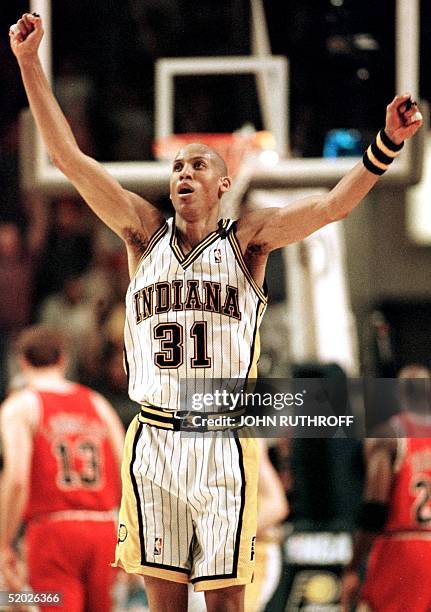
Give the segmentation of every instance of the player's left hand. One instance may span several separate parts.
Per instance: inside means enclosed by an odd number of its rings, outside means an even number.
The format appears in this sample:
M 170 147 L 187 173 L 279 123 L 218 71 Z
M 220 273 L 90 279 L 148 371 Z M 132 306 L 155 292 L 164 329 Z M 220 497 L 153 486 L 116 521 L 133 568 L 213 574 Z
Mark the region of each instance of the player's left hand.
M 12 547 L 9 546 L 4 548 L 0 549 L 0 571 L 8 589 L 12 591 L 21 591 L 25 584 L 25 578 L 22 571 L 22 564 L 19 560 L 18 555 Z
M 388 136 L 394 143 L 399 144 L 405 140 L 413 136 L 423 124 L 423 117 L 418 107 L 411 94 L 407 92 L 406 94 L 396 96 L 386 108 L 386 118 L 385 131 Z
M 357 572 L 352 570 L 346 569 L 342 575 L 341 586 L 341 598 L 340 596 L 341 610 L 343 612 L 350 612 L 352 606 L 356 603 L 360 585 L 360 580 L 359 576 Z

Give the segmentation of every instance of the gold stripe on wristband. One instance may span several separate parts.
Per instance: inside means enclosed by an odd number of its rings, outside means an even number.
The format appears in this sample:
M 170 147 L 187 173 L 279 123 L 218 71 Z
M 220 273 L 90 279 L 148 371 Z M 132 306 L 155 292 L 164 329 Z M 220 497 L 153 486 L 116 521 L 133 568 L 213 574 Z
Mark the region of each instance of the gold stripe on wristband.
M 367 155 L 369 159 L 372 163 L 374 165 L 382 170 L 386 171 L 389 167 L 389 164 L 384 164 L 377 159 L 372 152 L 371 148 L 371 144 L 367 150 Z
M 389 157 L 394 158 L 398 156 L 401 151 L 394 151 L 390 149 L 384 144 L 382 140 L 379 132 L 376 137 L 376 143 L 378 147 L 383 153 Z

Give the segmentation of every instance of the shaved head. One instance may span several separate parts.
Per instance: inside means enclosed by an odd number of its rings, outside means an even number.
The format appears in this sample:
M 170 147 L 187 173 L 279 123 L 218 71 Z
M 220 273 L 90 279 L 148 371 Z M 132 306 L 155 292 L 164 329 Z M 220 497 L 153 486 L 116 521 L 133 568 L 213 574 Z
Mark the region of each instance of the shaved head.
M 401 379 L 420 378 L 431 378 L 431 373 L 429 369 L 425 366 L 421 364 L 416 363 L 412 363 L 403 367 L 398 373 L 397 377 Z
M 175 160 L 180 159 L 187 155 L 192 155 L 203 156 L 208 157 L 215 162 L 221 176 L 228 176 L 228 171 L 226 163 L 222 156 L 213 148 L 205 144 L 201 143 L 190 143 L 181 149 L 175 156 Z

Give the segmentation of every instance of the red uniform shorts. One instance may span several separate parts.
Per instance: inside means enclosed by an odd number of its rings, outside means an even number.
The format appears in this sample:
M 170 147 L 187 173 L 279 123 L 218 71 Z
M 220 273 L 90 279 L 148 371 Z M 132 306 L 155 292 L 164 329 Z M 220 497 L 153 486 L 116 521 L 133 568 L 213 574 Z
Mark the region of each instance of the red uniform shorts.
M 113 520 L 53 520 L 48 518 L 31 521 L 26 534 L 27 559 L 30 585 L 35 592 L 46 591 L 61 593 L 63 597 L 63 604 L 56 608 L 40 606 L 41 612 L 82 612 L 87 609 L 93 612 L 108 612 L 112 609 L 111 592 L 116 570 L 109 565 L 114 555 L 116 540 L 116 526 Z
M 369 609 L 373 612 L 431 612 L 431 582 L 430 578 L 431 556 L 431 540 L 427 534 L 415 536 L 402 534 L 394 536 L 379 536 L 375 541 L 369 557 L 366 577 L 362 590 L 360 600 L 368 605 Z

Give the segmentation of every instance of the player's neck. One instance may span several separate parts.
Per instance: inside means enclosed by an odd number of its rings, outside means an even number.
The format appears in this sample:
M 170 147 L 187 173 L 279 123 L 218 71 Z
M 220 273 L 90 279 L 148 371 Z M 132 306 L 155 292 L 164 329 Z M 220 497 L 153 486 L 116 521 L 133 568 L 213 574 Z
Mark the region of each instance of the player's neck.
M 64 377 L 63 369 L 56 367 L 45 367 L 41 368 L 28 368 L 23 372 L 26 380 L 30 386 L 43 387 L 53 384 L 62 384 L 67 383 Z
M 218 214 L 207 218 L 194 221 L 186 220 L 177 215 L 175 221 L 177 233 L 180 240 L 183 251 L 191 250 L 193 248 L 212 232 L 217 229 L 218 221 Z

